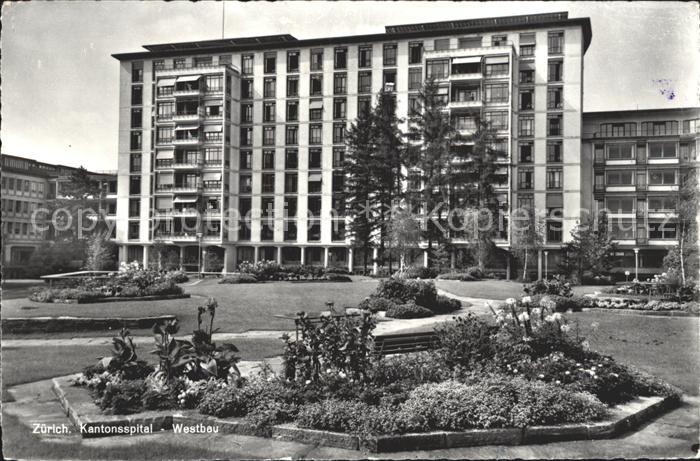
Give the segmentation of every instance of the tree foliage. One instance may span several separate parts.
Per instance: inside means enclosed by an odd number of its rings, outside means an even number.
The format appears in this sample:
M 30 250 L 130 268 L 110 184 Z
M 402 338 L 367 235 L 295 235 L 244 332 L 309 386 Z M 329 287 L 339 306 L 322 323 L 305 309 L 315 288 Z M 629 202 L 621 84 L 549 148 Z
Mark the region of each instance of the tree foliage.
M 700 266 L 698 250 L 698 223 L 700 192 L 698 188 L 697 173 L 696 169 L 688 169 L 679 193 L 677 210 L 678 214 L 677 224 L 678 246 L 670 250 L 663 262 L 665 270 L 671 279 L 677 280 L 684 285 L 698 279 L 698 273 Z
M 607 217 L 607 213 L 603 211 L 596 218 L 590 215 L 585 223 L 580 223 L 571 232 L 571 241 L 566 244 L 563 250 L 564 256 L 561 269 L 570 276 L 575 276 L 580 281 L 585 273 L 589 273 L 592 277 L 604 275 L 614 265 L 614 253 L 616 246 L 609 231 L 609 223 Z

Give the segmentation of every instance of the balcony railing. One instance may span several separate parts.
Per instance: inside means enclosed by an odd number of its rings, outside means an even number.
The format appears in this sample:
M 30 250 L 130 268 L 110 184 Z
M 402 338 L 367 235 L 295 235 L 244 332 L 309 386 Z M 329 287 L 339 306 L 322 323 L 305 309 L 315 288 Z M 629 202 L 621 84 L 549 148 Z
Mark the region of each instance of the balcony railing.
M 172 115 L 172 120 L 177 122 L 180 121 L 198 121 L 202 116 L 203 112 L 199 110 L 191 112 L 187 112 L 183 111 Z
M 175 159 L 171 164 L 171 168 L 176 169 L 196 169 L 201 167 L 203 163 L 201 159 L 188 160 L 182 159 L 184 160 L 179 160 Z
M 185 138 L 176 138 L 172 140 L 172 144 L 177 145 L 196 145 L 200 143 L 201 142 L 201 138 L 197 137 L 189 137 Z
M 177 85 L 173 91 L 173 95 L 177 97 L 178 96 L 194 96 L 198 95 L 202 93 L 203 89 L 201 86 L 196 88 L 190 87 L 184 87 L 178 88 Z
M 648 238 L 646 237 L 637 237 L 636 240 L 637 245 L 644 245 L 648 244 Z
M 639 192 L 643 192 L 647 190 L 647 184 L 638 184 L 640 183 L 636 184 L 636 190 Z
M 202 184 L 198 182 L 199 183 L 189 184 L 177 184 L 173 186 L 173 191 L 176 192 L 186 193 L 187 192 L 197 192 L 201 190 L 202 188 Z

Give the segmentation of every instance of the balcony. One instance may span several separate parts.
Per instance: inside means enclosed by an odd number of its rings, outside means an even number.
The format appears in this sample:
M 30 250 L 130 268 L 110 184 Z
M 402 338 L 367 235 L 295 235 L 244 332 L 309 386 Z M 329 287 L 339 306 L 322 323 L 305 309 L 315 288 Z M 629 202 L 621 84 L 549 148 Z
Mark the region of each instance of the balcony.
M 172 115 L 172 121 L 177 122 L 185 122 L 189 121 L 194 122 L 198 122 L 202 117 L 202 111 L 198 111 L 177 113 Z
M 648 243 L 648 238 L 646 237 L 637 237 L 636 240 L 636 244 L 639 245 L 647 245 Z
M 202 189 L 202 184 L 198 182 L 196 183 L 189 183 L 175 184 L 172 188 L 173 193 L 199 193 Z
M 172 163 L 170 167 L 171 169 L 184 170 L 188 170 L 197 169 L 201 168 L 203 164 L 202 159 L 195 159 L 191 160 L 185 159 L 180 159 L 182 160 L 175 159 Z
M 460 81 L 478 80 L 483 78 L 483 74 L 482 71 L 476 72 L 453 71 L 449 76 L 449 81 L 455 82 Z
M 186 137 L 182 138 L 178 138 L 172 139 L 171 144 L 179 146 L 188 146 L 199 145 L 201 142 L 201 138 L 197 137 Z
M 172 94 L 176 97 L 195 96 L 199 96 L 203 91 L 201 86 L 196 87 L 190 86 L 178 86 L 176 85 L 174 89 Z
M 196 233 L 172 232 L 155 233 L 154 238 L 157 240 L 164 240 L 176 242 L 176 241 L 183 242 L 197 242 L 198 240 Z
M 193 208 L 187 209 L 167 209 L 155 210 L 154 215 L 158 217 L 197 217 L 199 213 L 197 209 Z

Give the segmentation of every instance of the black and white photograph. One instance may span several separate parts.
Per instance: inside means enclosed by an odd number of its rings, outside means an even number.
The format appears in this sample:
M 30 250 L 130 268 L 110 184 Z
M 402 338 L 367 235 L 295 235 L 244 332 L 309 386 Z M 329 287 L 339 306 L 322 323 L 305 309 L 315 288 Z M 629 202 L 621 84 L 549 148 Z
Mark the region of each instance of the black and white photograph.
M 675 459 L 700 457 L 700 187 L 700 3 L 674 1 L 454 1 L 35 1 L 2 3 L 0 49 L 1 225 L 0 354 L 2 458 L 15 460 L 472 459 Z

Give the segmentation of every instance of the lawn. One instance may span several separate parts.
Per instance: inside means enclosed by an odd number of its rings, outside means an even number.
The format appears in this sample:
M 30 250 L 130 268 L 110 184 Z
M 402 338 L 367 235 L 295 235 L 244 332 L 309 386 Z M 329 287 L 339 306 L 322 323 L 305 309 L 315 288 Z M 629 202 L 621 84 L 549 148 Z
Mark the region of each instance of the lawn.
M 437 280 L 435 285 L 439 288 L 459 296 L 488 299 L 503 300 L 511 297 L 516 298 L 523 295 L 523 282 L 499 280 L 488 280 L 464 282 L 460 281 Z M 606 287 L 598 286 L 575 286 L 571 288 L 576 295 L 592 294 L 596 291 L 600 291 Z
M 361 276 L 352 283 L 310 282 L 306 283 L 278 282 L 259 284 L 218 284 L 218 279 L 207 279 L 195 286 L 183 285 L 186 292 L 191 294 L 193 298 L 148 302 L 130 301 L 114 303 L 103 303 L 72 305 L 68 304 L 45 304 L 32 302 L 25 299 L 14 299 L 3 302 L 3 316 L 10 317 L 63 316 L 96 317 L 118 316 L 123 317 L 137 317 L 173 314 L 177 316 L 184 331 L 188 332 L 196 328 L 196 306 L 202 304 L 209 295 L 216 298 L 219 304 L 215 326 L 222 332 L 241 332 L 251 330 L 287 330 L 294 327 L 290 320 L 278 318 L 274 315 L 292 315 L 298 311 L 318 312 L 326 309 L 326 303 L 330 301 L 339 307 L 346 306 L 353 307 L 375 290 L 378 282 Z M 110 335 L 109 331 L 100 335 Z

